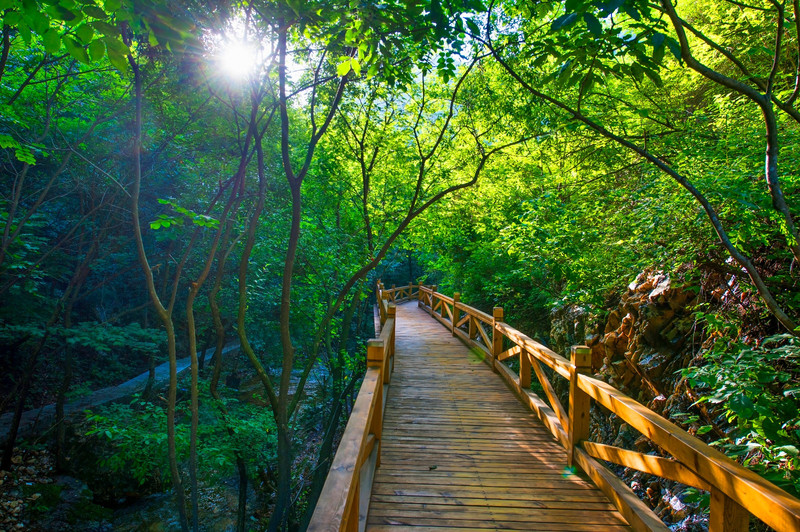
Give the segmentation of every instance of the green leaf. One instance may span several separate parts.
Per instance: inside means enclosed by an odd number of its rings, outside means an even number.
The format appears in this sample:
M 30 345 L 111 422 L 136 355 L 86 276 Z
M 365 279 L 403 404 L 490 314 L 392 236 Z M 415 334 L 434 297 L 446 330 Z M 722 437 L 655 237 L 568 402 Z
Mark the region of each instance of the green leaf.
M 40 11 L 36 11 L 29 17 L 29 22 L 33 30 L 40 35 L 44 33 L 48 30 L 49 26 L 50 20 L 44 12 Z
M 130 67 L 127 57 L 120 55 L 116 53 L 112 53 L 109 48 L 109 60 L 114 67 L 118 70 L 123 73 L 127 73 L 129 71 Z
M 105 54 L 106 50 L 105 45 L 102 40 L 97 39 L 92 41 L 88 48 L 88 53 L 90 58 L 93 62 L 97 62 L 101 60 Z
M 61 37 L 56 30 L 51 28 L 43 34 L 42 38 L 45 50 L 47 53 L 54 54 L 60 50 L 61 46 Z
M 119 37 L 106 34 L 103 38 L 110 55 L 112 53 L 122 56 L 127 56 L 130 51 L 129 49 Z
M 577 21 L 578 17 L 577 13 L 569 13 L 561 16 L 554 20 L 551 26 L 551 31 L 557 31 L 561 29 L 566 29 Z
M 101 8 L 94 5 L 88 5 L 83 8 L 83 12 L 87 15 L 94 18 L 99 19 L 107 19 L 108 15 Z
M 740 418 L 743 420 L 751 419 L 755 413 L 754 405 L 751 399 L 743 394 L 739 393 L 739 394 L 732 395 L 728 401 L 728 408 Z
M 347 60 L 340 63 L 336 66 L 338 76 L 342 77 L 348 74 L 351 68 L 350 58 L 347 58 Z
M 76 19 L 76 14 L 60 5 L 54 5 L 46 8 L 46 12 L 55 20 L 69 23 Z
M 94 36 L 94 30 L 89 24 L 83 24 L 76 28 L 75 32 L 78 38 L 84 45 L 88 45 L 92 40 Z
M 589 31 L 593 34 L 598 37 L 602 34 L 602 27 L 598 19 L 593 15 L 589 13 L 584 13 L 583 18 L 586 24 Z
M 650 37 L 650 41 L 654 48 L 661 48 L 664 44 L 666 39 L 666 35 L 658 32 L 654 32 Z
M 673 55 L 676 59 L 681 60 L 682 57 L 680 44 L 672 37 L 667 37 L 665 40 L 668 48 Z
M 594 75 L 590 73 L 582 78 L 580 88 L 581 93 L 585 95 L 592 87 L 594 83 Z
M 350 60 L 350 66 L 357 76 L 359 76 L 361 72 L 361 65 L 357 59 L 354 58 Z
M 780 438 L 779 431 L 782 427 L 781 423 L 771 418 L 765 418 L 762 422 L 762 427 L 763 433 L 769 440 L 775 441 Z
M 0 134 L 0 148 L 16 148 L 20 147 L 19 142 L 14 139 L 10 135 L 4 134 Z
M 15 157 L 20 161 L 27 164 L 31 165 L 35 165 L 36 161 L 35 157 L 29 148 L 22 146 L 22 147 L 15 149 Z
M 592 2 L 600 11 L 601 17 L 606 17 L 612 14 L 620 8 L 624 4 L 625 0 L 610 0 L 605 2 Z
M 63 41 L 69 54 L 76 59 L 86 64 L 90 63 L 88 55 L 86 51 L 74 38 L 70 37 L 65 37 Z
M 663 82 L 658 72 L 652 69 L 644 68 L 644 72 L 647 77 L 658 87 L 663 87 Z
M 3 18 L 3 23 L 9 26 L 14 27 L 21 21 L 22 17 L 22 13 L 18 11 L 12 11 L 5 14 Z
M 797 447 L 793 445 L 783 445 L 785 446 L 776 447 L 775 450 L 778 451 L 782 451 L 792 456 L 798 456 L 799 453 L 800 455 L 800 451 L 798 451 Z
M 111 24 L 105 21 L 99 20 L 95 20 L 90 23 L 97 31 L 104 35 L 109 36 L 118 36 L 120 33 L 118 28 Z

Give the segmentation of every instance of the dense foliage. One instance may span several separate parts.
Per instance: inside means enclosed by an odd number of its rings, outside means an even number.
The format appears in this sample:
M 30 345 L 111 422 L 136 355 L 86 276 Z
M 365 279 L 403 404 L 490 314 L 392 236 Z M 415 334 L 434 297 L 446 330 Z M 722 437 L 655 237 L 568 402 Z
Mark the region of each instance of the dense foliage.
M 369 295 L 378 276 L 401 285 L 412 278 L 462 292 L 462 299 L 482 308 L 504 305 L 508 321 L 547 340 L 551 310 L 577 304 L 600 316 L 642 269 L 661 269 L 702 293 L 702 277 L 712 270 L 736 287 L 737 303 L 696 307 L 699 352 L 685 378 L 714 409 L 727 436 L 718 442 L 733 454 L 743 447 L 753 467 L 796 490 L 797 422 L 797 265 L 800 249 L 793 217 L 800 179 L 798 4 L 764 0 L 749 5 L 725 0 L 702 0 L 685 5 L 637 0 L 500 1 L 471 0 L 194 2 L 179 0 L 12 0 L 0 3 L 3 24 L 0 59 L 0 330 L 3 412 L 16 412 L 67 399 L 135 376 L 165 361 L 171 370 L 168 391 L 146 388 L 137 402 L 94 410 L 85 429 L 105 449 L 101 465 L 175 491 L 181 528 L 198 527 L 198 486 L 220 474 L 239 475 L 240 529 L 244 529 L 248 478 L 264 491 L 270 530 L 302 527 L 315 500 L 363 369 L 363 342 L 373 333 Z M 17 433 L 9 433 L 2 466 L 7 470 Z M 69 446 L 65 430 L 54 431 L 59 456 Z M 178 361 L 187 356 L 190 375 L 178 378 Z M 240 354 L 223 358 L 223 347 L 239 344 Z

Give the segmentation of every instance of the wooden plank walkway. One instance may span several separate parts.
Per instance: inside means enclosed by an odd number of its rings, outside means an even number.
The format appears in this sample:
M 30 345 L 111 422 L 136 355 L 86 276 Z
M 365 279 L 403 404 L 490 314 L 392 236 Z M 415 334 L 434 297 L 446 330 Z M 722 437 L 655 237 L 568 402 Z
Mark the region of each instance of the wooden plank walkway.
M 624 519 L 592 483 L 566 471 L 566 453 L 534 415 L 525 409 L 497 375 L 462 343 L 413 302 L 398 306 L 395 366 L 386 406 L 381 451 L 381 464 L 376 472 L 367 522 L 368 531 L 446 531 L 525 530 L 615 531 L 630 530 Z

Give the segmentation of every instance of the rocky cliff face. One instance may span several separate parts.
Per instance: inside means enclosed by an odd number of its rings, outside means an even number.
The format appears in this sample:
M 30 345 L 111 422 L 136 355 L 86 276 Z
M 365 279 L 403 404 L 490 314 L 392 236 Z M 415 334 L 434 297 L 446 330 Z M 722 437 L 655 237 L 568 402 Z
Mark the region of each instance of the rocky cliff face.
M 691 307 L 696 301 L 696 290 L 684 285 L 675 285 L 668 275 L 661 272 L 643 272 L 632 283 L 604 319 L 577 306 L 564 307 L 553 312 L 550 333 L 551 346 L 558 352 L 568 352 L 570 345 L 583 343 L 592 349 L 592 368 L 596 374 L 617 388 L 662 414 L 668 400 L 680 385 L 680 370 L 690 363 L 700 346 L 693 341 L 695 325 Z

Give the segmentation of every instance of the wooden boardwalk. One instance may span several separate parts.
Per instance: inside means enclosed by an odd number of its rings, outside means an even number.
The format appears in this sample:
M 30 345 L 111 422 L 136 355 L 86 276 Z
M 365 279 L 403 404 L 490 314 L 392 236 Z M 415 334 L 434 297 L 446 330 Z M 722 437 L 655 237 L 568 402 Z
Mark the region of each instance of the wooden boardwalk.
M 568 472 L 566 468 L 566 452 L 532 413 L 520 404 L 499 377 L 461 342 L 413 302 L 397 306 L 398 324 L 396 332 L 395 369 L 388 395 L 381 446 L 381 463 L 375 474 L 366 530 L 375 531 L 427 530 L 434 531 L 535 530 L 606 531 L 629 530 L 625 520 L 594 484 Z

